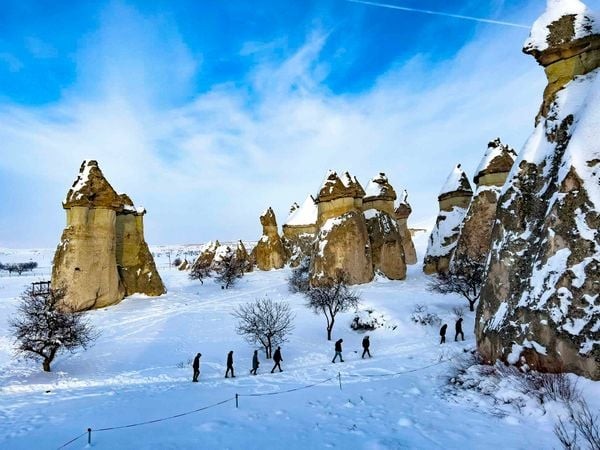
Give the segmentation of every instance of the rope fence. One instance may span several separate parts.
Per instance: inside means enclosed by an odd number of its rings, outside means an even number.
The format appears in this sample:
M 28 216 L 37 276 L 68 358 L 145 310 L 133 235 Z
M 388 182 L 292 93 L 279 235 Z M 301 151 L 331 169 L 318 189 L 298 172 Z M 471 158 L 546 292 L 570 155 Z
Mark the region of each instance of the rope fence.
M 239 399 L 242 397 L 259 397 L 280 395 L 312 388 L 337 379 L 339 385 L 339 389 L 342 390 L 342 376 L 360 378 L 365 377 L 380 378 L 397 376 L 420 371 L 449 362 L 458 356 L 440 360 L 429 365 L 403 371 L 383 374 L 355 374 L 338 372 L 337 375 L 312 384 L 302 386 L 281 391 L 276 391 L 261 393 L 235 394 L 235 396 L 210 405 L 205 406 L 192 410 L 173 415 L 151 420 L 133 423 L 125 425 L 95 429 L 89 428 L 84 432 L 57 448 L 57 450 L 64 449 L 85 436 L 88 435 L 88 444 L 91 445 L 92 432 L 103 432 L 137 427 L 171 420 L 203 411 L 231 402 L 235 401 L 235 407 L 239 409 Z

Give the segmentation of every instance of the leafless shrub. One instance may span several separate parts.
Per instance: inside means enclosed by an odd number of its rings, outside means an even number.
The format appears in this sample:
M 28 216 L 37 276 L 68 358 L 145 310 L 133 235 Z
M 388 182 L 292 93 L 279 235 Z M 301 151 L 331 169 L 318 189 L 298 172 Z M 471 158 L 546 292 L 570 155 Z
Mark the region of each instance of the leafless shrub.
M 429 313 L 426 305 L 417 304 L 414 309 L 410 317 L 413 322 L 422 325 L 438 326 L 441 324 L 441 320 L 437 314 L 433 313 Z
M 69 311 L 62 307 L 61 302 L 65 295 L 65 291 L 60 289 L 38 292 L 29 287 L 21 296 L 21 300 L 15 316 L 9 320 L 9 326 L 17 342 L 17 352 L 28 358 L 36 360 L 42 359 L 43 370 L 49 372 L 51 364 L 57 354 L 63 349 L 73 352 L 78 348 L 87 349 L 98 336 L 92 327 L 85 319 L 85 313 Z
M 456 306 L 458 307 L 453 307 L 452 310 L 453 314 L 455 315 L 457 319 L 459 318 L 463 318 L 465 313 L 464 308 L 460 307 Z
M 286 341 L 286 337 L 294 328 L 293 323 L 294 315 L 287 303 L 279 302 L 274 302 L 267 297 L 263 299 L 258 299 L 251 303 L 239 306 L 232 314 L 235 318 L 239 319 L 236 330 L 239 335 L 243 336 L 251 345 L 259 343 L 264 349 L 267 360 L 272 357 L 272 347 L 280 344 Z
M 323 286 L 311 288 L 306 294 L 308 300 L 306 305 L 316 314 L 322 314 L 326 317 L 327 327 L 327 339 L 331 341 L 331 336 L 337 314 L 358 307 L 360 296 L 354 291 L 349 288 L 347 282 L 347 276 L 344 272 L 339 272 L 334 280 L 331 280 Z
M 310 289 L 310 278 L 309 280 L 310 258 L 304 258 L 297 267 L 293 269 L 289 278 L 288 277 L 288 282 L 289 290 L 294 293 L 307 293 Z
M 536 394 L 539 398 L 542 404 L 546 398 L 556 401 L 561 401 L 567 404 L 577 401 L 581 396 L 577 383 L 573 383 L 566 373 L 548 373 L 530 372 L 528 373 L 522 373 L 520 377 L 516 377 L 518 383 L 524 392 Z
M 576 401 L 569 404 L 569 423 L 560 418 L 554 429 L 555 434 L 564 449 L 569 450 L 578 450 L 584 448 L 588 450 L 600 450 L 600 416 L 597 414 L 593 414 L 585 400 L 580 398 Z M 585 447 L 578 445 L 583 440 Z
M 456 293 L 464 297 L 468 302 L 470 311 L 474 311 L 474 307 L 480 296 L 485 274 L 485 264 L 476 260 L 466 258 L 453 262 L 447 272 L 439 274 L 432 278 L 428 285 L 428 291 L 444 294 Z

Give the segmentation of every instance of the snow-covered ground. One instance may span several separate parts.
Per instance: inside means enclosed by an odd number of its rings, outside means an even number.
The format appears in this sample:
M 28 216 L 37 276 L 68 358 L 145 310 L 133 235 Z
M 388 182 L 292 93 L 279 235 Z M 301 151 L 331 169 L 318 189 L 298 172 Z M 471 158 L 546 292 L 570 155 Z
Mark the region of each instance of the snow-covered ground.
M 233 289 L 223 290 L 211 280 L 202 284 L 187 279 L 187 273 L 167 267 L 168 247 L 163 247 L 157 262 L 169 293 L 159 298 L 130 297 L 113 307 L 90 312 L 90 318 L 102 335 L 89 351 L 61 355 L 54 361 L 52 373 L 42 373 L 40 365 L 12 358 L 12 339 L 8 336 L 7 319 L 15 310 L 19 293 L 32 281 L 48 278 L 53 251 L 11 251 L 0 248 L 0 262 L 35 260 L 41 265 L 34 274 L 0 278 L 0 449 L 55 449 L 88 429 L 116 427 L 170 416 L 230 400 L 218 406 L 170 420 L 130 428 L 92 432 L 93 449 L 205 449 L 326 448 L 389 449 L 410 448 L 479 449 L 484 448 L 543 449 L 560 447 L 552 431 L 560 406 L 539 408 L 533 397 L 516 408 L 511 402 L 510 386 L 501 386 L 495 397 L 470 390 L 451 389 L 447 382 L 456 372 L 455 366 L 474 348 L 473 314 L 466 309 L 466 342 L 453 342 L 454 307 L 467 304 L 458 297 L 429 294 L 420 264 L 410 267 L 406 281 L 396 282 L 380 280 L 359 287 L 364 307 L 385 315 L 386 326 L 370 333 L 373 359 L 360 359 L 362 334 L 350 329 L 353 313 L 344 314 L 335 324 L 334 338 L 344 338 L 344 363 L 332 364 L 333 342 L 327 342 L 324 319 L 305 309 L 303 295 L 288 293 L 286 279 L 290 270 L 248 273 Z M 270 374 L 270 362 L 262 360 L 258 376 L 248 375 L 253 348 L 235 333 L 235 320 L 230 314 L 236 306 L 264 296 L 288 302 L 296 315 L 294 332 L 282 347 L 284 373 Z M 416 304 L 424 305 L 449 325 L 448 344 L 439 346 L 438 327 L 420 326 L 409 320 Z M 579 385 L 595 411 L 600 405 L 600 384 L 579 378 Z M 201 383 L 191 383 L 191 360 L 197 351 L 202 353 Z M 226 353 L 234 349 L 236 379 L 224 379 Z M 85 435 L 65 448 L 88 448 Z M 428 236 L 420 234 L 416 243 L 421 257 Z M 329 380 L 308 389 L 282 392 Z M 239 408 L 235 407 L 234 395 L 239 394 Z M 246 396 L 277 392 L 281 395 Z M 507 404 L 497 401 L 504 395 Z

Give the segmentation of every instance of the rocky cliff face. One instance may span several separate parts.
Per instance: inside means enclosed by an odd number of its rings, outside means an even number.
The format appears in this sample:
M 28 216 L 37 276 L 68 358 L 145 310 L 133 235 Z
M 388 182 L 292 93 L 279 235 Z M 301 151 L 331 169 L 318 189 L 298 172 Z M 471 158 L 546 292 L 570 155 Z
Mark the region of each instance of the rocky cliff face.
M 126 197 L 119 196 L 105 178 L 96 161 L 84 161 L 77 178 L 63 204 L 67 214 L 67 225 L 63 233 L 53 261 L 52 284 L 54 288 L 64 287 L 67 291 L 64 301 L 64 307 L 77 311 L 103 307 L 117 303 L 130 293 L 141 292 L 151 295 L 161 295 L 165 290 L 156 270 L 153 259 L 143 238 L 143 225 L 141 221 L 141 213 L 133 208 L 131 201 Z M 136 271 L 130 271 L 134 266 Z
M 501 189 L 504 184 L 516 157 L 516 152 L 508 146 L 503 144 L 498 138 L 489 143 L 487 149 L 474 177 L 477 187 L 464 220 L 453 258 L 453 261 L 470 260 L 486 263 L 490 250 L 492 229 L 496 218 L 496 208 Z
M 412 211 L 412 209 L 408 200 L 408 194 L 406 190 L 404 190 L 395 209 L 394 213 L 398 226 L 398 228 L 402 241 L 405 263 L 408 265 L 412 265 L 417 263 L 417 257 L 414 245 L 407 221 Z
M 600 34 L 597 17 L 578 1 L 550 0 L 545 14 L 535 23 L 525 48 L 546 70 L 548 85 L 535 130 L 519 156 L 503 190 L 499 202 L 498 219 L 492 234 L 492 245 L 487 278 L 477 312 L 476 333 L 480 354 L 489 361 L 499 359 L 512 363 L 523 363 L 533 368 L 546 371 L 570 371 L 595 379 L 600 379 L 600 184 L 600 61 L 598 57 Z
M 260 218 L 261 224 L 263 228 L 263 234 L 256 246 L 253 250 L 252 254 L 257 266 L 261 270 L 270 270 L 283 268 L 288 259 L 288 255 L 280 237 L 278 232 L 276 218 L 272 209 L 268 208 Z
M 473 194 L 469 181 L 465 173 L 461 168 L 459 163 L 451 172 L 438 197 L 440 211 L 433 229 L 429 238 L 428 246 L 424 260 L 424 273 L 429 274 L 439 273 L 448 271 L 450 262 L 457 244 L 463 222 Z

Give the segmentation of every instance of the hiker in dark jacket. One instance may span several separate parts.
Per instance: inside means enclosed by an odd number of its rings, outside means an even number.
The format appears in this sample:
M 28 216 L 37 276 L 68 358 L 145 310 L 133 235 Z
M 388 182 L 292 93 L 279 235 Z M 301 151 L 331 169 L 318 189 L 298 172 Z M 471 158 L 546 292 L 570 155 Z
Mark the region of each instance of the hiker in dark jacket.
M 442 344 L 446 342 L 446 337 L 447 324 L 445 324 L 441 327 L 440 331 L 441 341 L 440 339 L 440 344 Z
M 197 353 L 193 361 L 192 368 L 193 366 L 193 382 L 198 382 L 198 378 L 200 374 L 200 361 L 201 353 Z
M 257 370 L 259 366 L 258 354 L 258 350 L 255 350 L 253 355 L 252 364 L 252 368 L 250 372 L 253 375 L 257 375 Z
M 456 322 L 455 327 L 456 334 L 455 335 L 455 341 L 459 340 L 458 339 L 458 337 L 460 334 L 463 342 L 464 340 L 464 334 L 462 328 L 462 324 L 463 318 L 459 318 Z
M 342 355 L 342 345 L 343 339 L 340 339 L 335 342 L 335 353 L 332 363 L 335 363 L 336 360 L 339 355 L 339 357 L 341 362 L 344 362 Z
M 362 357 L 364 360 L 365 354 L 368 354 L 369 358 L 371 358 L 371 355 L 369 350 L 370 344 L 369 336 L 365 336 L 362 341 L 362 345 L 363 349 Z
M 233 378 L 235 377 L 234 373 L 233 362 L 233 351 L 231 351 L 228 353 L 227 360 L 227 367 L 225 377 L 226 378 L 230 377 L 228 375 L 230 371 L 231 373 L 231 377 Z
M 275 364 L 271 371 L 272 374 L 276 368 L 279 368 L 279 371 L 282 372 L 282 369 L 279 362 L 283 361 L 281 354 L 281 350 L 279 346 L 278 346 L 274 353 L 273 358 Z

